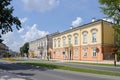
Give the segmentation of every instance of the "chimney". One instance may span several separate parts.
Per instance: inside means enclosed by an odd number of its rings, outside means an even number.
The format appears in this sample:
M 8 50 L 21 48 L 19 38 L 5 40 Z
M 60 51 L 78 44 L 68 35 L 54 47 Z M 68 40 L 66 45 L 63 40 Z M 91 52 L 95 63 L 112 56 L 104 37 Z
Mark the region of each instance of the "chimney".
M 97 21 L 96 20 L 96 18 L 92 18 L 92 21 L 91 22 Z

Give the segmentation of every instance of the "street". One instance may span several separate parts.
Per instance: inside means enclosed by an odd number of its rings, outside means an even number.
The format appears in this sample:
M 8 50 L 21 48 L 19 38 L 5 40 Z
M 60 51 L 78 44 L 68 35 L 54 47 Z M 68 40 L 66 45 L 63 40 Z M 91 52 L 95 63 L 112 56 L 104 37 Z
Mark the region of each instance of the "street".
M 0 80 L 119 80 L 120 77 L 111 76 L 101 75 L 92 74 L 86 73 L 77 72 L 67 71 L 54 69 L 50 69 L 38 67 L 31 66 L 19 64 L 20 63 L 12 63 L 7 61 L 7 62 L 3 60 L 1 61 L 0 62 Z

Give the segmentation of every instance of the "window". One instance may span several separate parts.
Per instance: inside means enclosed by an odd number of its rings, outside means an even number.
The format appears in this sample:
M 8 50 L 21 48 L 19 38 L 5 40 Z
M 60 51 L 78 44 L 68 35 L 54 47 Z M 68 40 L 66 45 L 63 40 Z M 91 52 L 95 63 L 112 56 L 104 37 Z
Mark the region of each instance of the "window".
M 75 48 L 74 51 L 74 56 L 77 57 L 78 57 L 78 48 Z
M 83 51 L 83 56 L 86 57 L 87 55 L 87 48 L 84 48 Z
M 63 41 L 63 46 L 65 46 L 66 42 L 66 38 L 64 36 Z
M 60 56 L 60 49 L 58 49 L 58 56 Z
M 93 29 L 95 30 L 92 30 L 92 42 L 97 42 L 97 30 Z
M 54 47 L 56 47 L 56 39 L 54 39 Z
M 88 33 L 87 32 L 83 32 L 83 44 L 86 44 L 87 42 L 87 35 Z
M 92 48 L 92 56 L 95 57 L 97 56 L 96 48 Z
M 60 39 L 58 39 L 58 47 L 60 47 Z
M 69 36 L 68 39 L 68 44 L 71 44 L 71 36 Z
M 74 44 L 77 45 L 78 45 L 78 35 L 74 35 Z

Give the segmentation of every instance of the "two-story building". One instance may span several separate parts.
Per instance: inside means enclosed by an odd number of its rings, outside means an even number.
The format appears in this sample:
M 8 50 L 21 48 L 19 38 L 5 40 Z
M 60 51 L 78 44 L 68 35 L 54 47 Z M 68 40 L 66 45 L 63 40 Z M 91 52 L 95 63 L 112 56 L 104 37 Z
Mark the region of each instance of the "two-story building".
M 46 59 L 48 55 L 47 53 L 49 52 L 50 53 L 49 57 L 51 58 L 52 46 L 52 41 L 53 43 L 52 38 L 52 36 L 58 33 L 56 32 L 57 33 L 50 34 L 40 38 L 33 41 L 29 42 L 29 57 L 41 57 L 42 59 Z
M 96 20 L 98 21 L 91 22 L 87 24 L 82 25 L 78 27 L 73 28 L 60 33 L 53 36 L 53 54 L 52 58 L 55 59 L 61 59 L 78 60 L 87 60 L 96 61 L 109 60 L 113 59 L 113 57 L 111 49 L 113 48 L 114 44 L 114 29 L 112 28 L 112 24 L 106 21 L 102 20 Z

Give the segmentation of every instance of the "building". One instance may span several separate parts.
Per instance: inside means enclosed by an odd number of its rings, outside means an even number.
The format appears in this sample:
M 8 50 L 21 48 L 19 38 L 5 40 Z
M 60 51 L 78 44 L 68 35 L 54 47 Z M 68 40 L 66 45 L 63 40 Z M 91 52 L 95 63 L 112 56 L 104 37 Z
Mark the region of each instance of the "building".
M 8 56 L 9 51 L 9 47 L 4 44 L 5 43 L 0 43 L 0 57 L 4 57 Z
M 61 59 L 76 60 L 99 61 L 108 60 L 112 60 L 113 58 L 112 49 L 114 45 L 114 29 L 112 28 L 112 24 L 106 21 L 102 20 L 95 20 L 97 21 L 93 21 L 87 24 L 82 25 L 78 27 L 73 28 L 60 33 L 53 36 L 53 54 L 52 58 L 57 59 Z
M 49 56 L 51 59 L 52 45 L 52 41 L 53 43 L 52 38 L 52 36 L 58 33 L 57 31 L 56 33 L 50 34 L 36 40 L 29 42 L 29 57 L 39 57 L 43 59 L 46 59 L 48 55 L 49 52 L 50 55 Z

